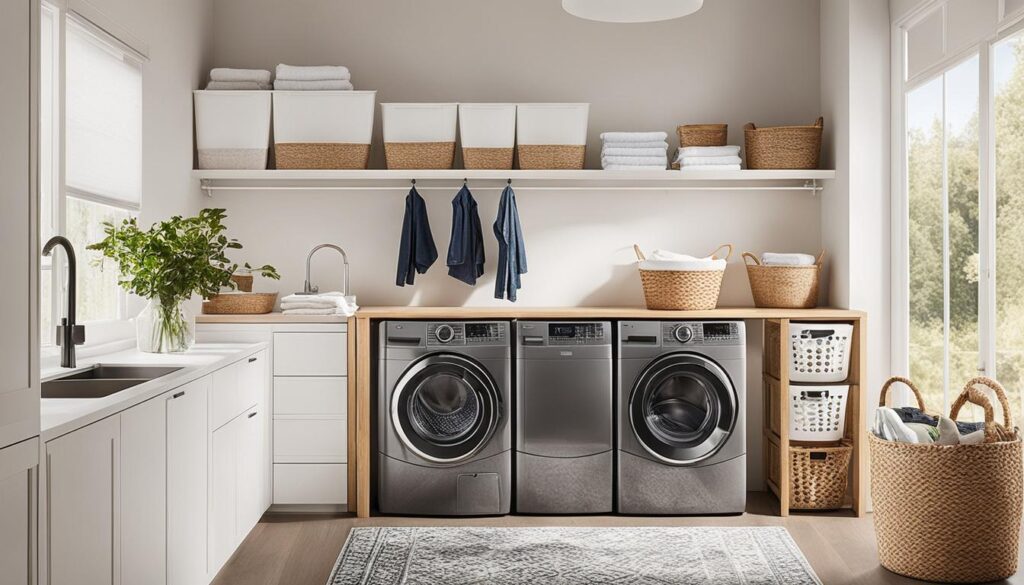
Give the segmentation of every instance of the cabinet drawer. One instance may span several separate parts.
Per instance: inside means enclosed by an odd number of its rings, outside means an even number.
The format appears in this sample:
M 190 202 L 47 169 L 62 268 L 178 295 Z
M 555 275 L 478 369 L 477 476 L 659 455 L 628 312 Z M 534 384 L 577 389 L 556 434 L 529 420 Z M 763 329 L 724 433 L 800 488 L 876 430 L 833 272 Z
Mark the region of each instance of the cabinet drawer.
M 274 333 L 274 376 L 345 376 L 347 372 L 347 337 L 345 333 L 326 332 L 322 333 Z
M 274 414 L 279 415 L 296 415 L 307 414 L 330 415 L 344 415 L 346 411 L 347 391 L 347 377 L 275 377 L 274 382 Z
M 302 417 L 286 418 L 276 417 L 274 421 L 274 463 L 343 463 L 347 461 L 347 423 L 344 417 L 338 416 L 331 418 Z
M 275 464 L 274 469 L 274 487 L 273 502 L 280 505 L 323 504 L 339 505 L 347 503 L 347 464 Z
M 239 378 L 239 404 L 243 410 L 263 401 L 263 392 L 269 382 L 267 368 L 267 351 L 261 351 L 240 361 Z

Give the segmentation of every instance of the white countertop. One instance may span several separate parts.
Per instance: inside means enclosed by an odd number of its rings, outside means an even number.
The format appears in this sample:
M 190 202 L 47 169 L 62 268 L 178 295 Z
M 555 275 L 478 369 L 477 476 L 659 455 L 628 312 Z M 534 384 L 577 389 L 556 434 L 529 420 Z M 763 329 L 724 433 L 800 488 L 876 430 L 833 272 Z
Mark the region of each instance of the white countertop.
M 80 359 L 77 368 L 71 369 L 57 367 L 42 369 L 41 380 L 57 378 L 88 369 L 95 364 L 126 365 L 179 366 L 180 370 L 102 398 L 88 399 L 41 399 L 41 440 L 45 442 L 117 413 L 170 390 L 200 378 L 229 364 L 249 356 L 267 347 L 267 343 L 199 343 L 185 353 L 165 354 L 144 353 L 134 349 Z

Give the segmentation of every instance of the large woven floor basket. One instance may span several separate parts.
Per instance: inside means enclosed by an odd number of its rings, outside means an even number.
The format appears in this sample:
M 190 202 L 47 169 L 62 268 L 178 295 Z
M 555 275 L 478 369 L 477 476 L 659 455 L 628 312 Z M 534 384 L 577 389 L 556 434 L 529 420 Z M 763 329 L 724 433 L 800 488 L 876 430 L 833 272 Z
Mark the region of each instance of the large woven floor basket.
M 953 406 L 950 417 L 955 419 L 963 403 L 971 402 L 984 408 L 986 443 L 970 445 L 913 444 L 882 440 L 873 434 L 869 435 L 873 513 L 880 562 L 887 569 L 899 574 L 931 582 L 972 583 L 1001 580 L 1017 571 L 1022 508 L 1022 456 L 1021 441 L 1012 430 L 1009 410 L 1004 408 L 1005 424 L 994 423 L 991 403 L 975 386 L 984 385 L 995 391 L 1001 402 L 1006 402 L 1001 387 L 991 379 L 979 378 L 970 382 Z M 884 405 L 886 392 L 894 382 L 910 382 L 901 378 L 889 380 L 882 391 L 880 403 Z M 917 389 L 911 385 L 923 411 L 924 407 Z
M 813 308 L 817 306 L 820 274 L 824 251 L 819 254 L 814 265 L 800 266 L 762 265 L 756 256 L 746 251 L 742 255 L 745 263 L 755 306 L 761 308 Z
M 646 308 L 650 310 L 707 310 L 716 308 L 725 270 L 651 270 L 639 269 L 644 293 Z M 711 258 L 720 259 L 719 253 L 724 249 L 726 253 L 723 259 L 728 260 L 734 248 L 729 244 L 724 244 L 711 253 Z M 634 245 L 634 249 L 640 262 L 646 259 L 639 246 Z

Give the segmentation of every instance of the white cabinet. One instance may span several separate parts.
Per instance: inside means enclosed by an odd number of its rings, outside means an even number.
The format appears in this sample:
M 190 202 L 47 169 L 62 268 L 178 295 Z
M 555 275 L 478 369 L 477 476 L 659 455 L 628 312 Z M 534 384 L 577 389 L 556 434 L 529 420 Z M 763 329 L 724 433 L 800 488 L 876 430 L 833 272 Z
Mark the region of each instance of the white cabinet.
M 280 332 L 274 334 L 274 376 L 345 376 L 347 372 L 347 337 L 336 333 L 324 332 Z
M 165 395 L 167 423 L 167 577 L 169 585 L 194 585 L 207 582 L 208 444 L 208 401 L 211 379 L 206 377 L 186 385 Z
M 47 585 L 119 585 L 120 518 L 119 461 L 119 417 L 114 415 L 51 441 L 46 444 L 46 479 L 48 534 L 47 564 L 49 569 Z
M 36 538 L 36 483 L 38 475 L 38 462 L 39 444 L 38 439 L 32 439 L 0 450 L 0 574 L 4 585 L 32 585 L 35 581 L 35 548 L 33 544 Z
M 167 562 L 167 401 L 162 397 L 158 397 L 121 412 L 121 449 L 120 453 L 121 479 L 121 582 L 127 584 L 162 585 L 166 583 Z
M 263 423 L 260 417 L 262 407 L 255 406 L 227 423 L 212 433 L 211 485 L 209 540 L 210 546 L 210 562 L 209 571 L 212 576 L 219 570 L 258 521 L 266 509 L 263 479 L 265 475 L 265 463 L 261 460 L 263 449 Z
M 239 542 L 244 539 L 260 519 L 267 508 L 268 493 L 264 481 L 267 475 L 266 470 L 270 463 L 264 456 L 264 421 L 266 417 L 262 406 L 256 406 L 241 418 L 238 449 L 237 494 L 236 500 L 237 508 L 236 524 Z

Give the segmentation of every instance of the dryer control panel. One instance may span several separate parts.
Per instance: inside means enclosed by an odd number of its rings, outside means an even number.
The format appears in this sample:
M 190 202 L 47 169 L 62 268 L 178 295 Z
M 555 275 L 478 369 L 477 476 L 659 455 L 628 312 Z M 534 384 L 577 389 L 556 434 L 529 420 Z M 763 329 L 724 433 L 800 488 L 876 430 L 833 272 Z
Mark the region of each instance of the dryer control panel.
M 465 346 L 480 345 L 503 344 L 507 343 L 508 324 L 503 322 L 428 322 L 427 329 L 427 346 Z
M 662 340 L 665 346 L 676 345 L 736 345 L 744 342 L 737 322 L 722 322 L 705 321 L 701 322 L 662 322 Z

